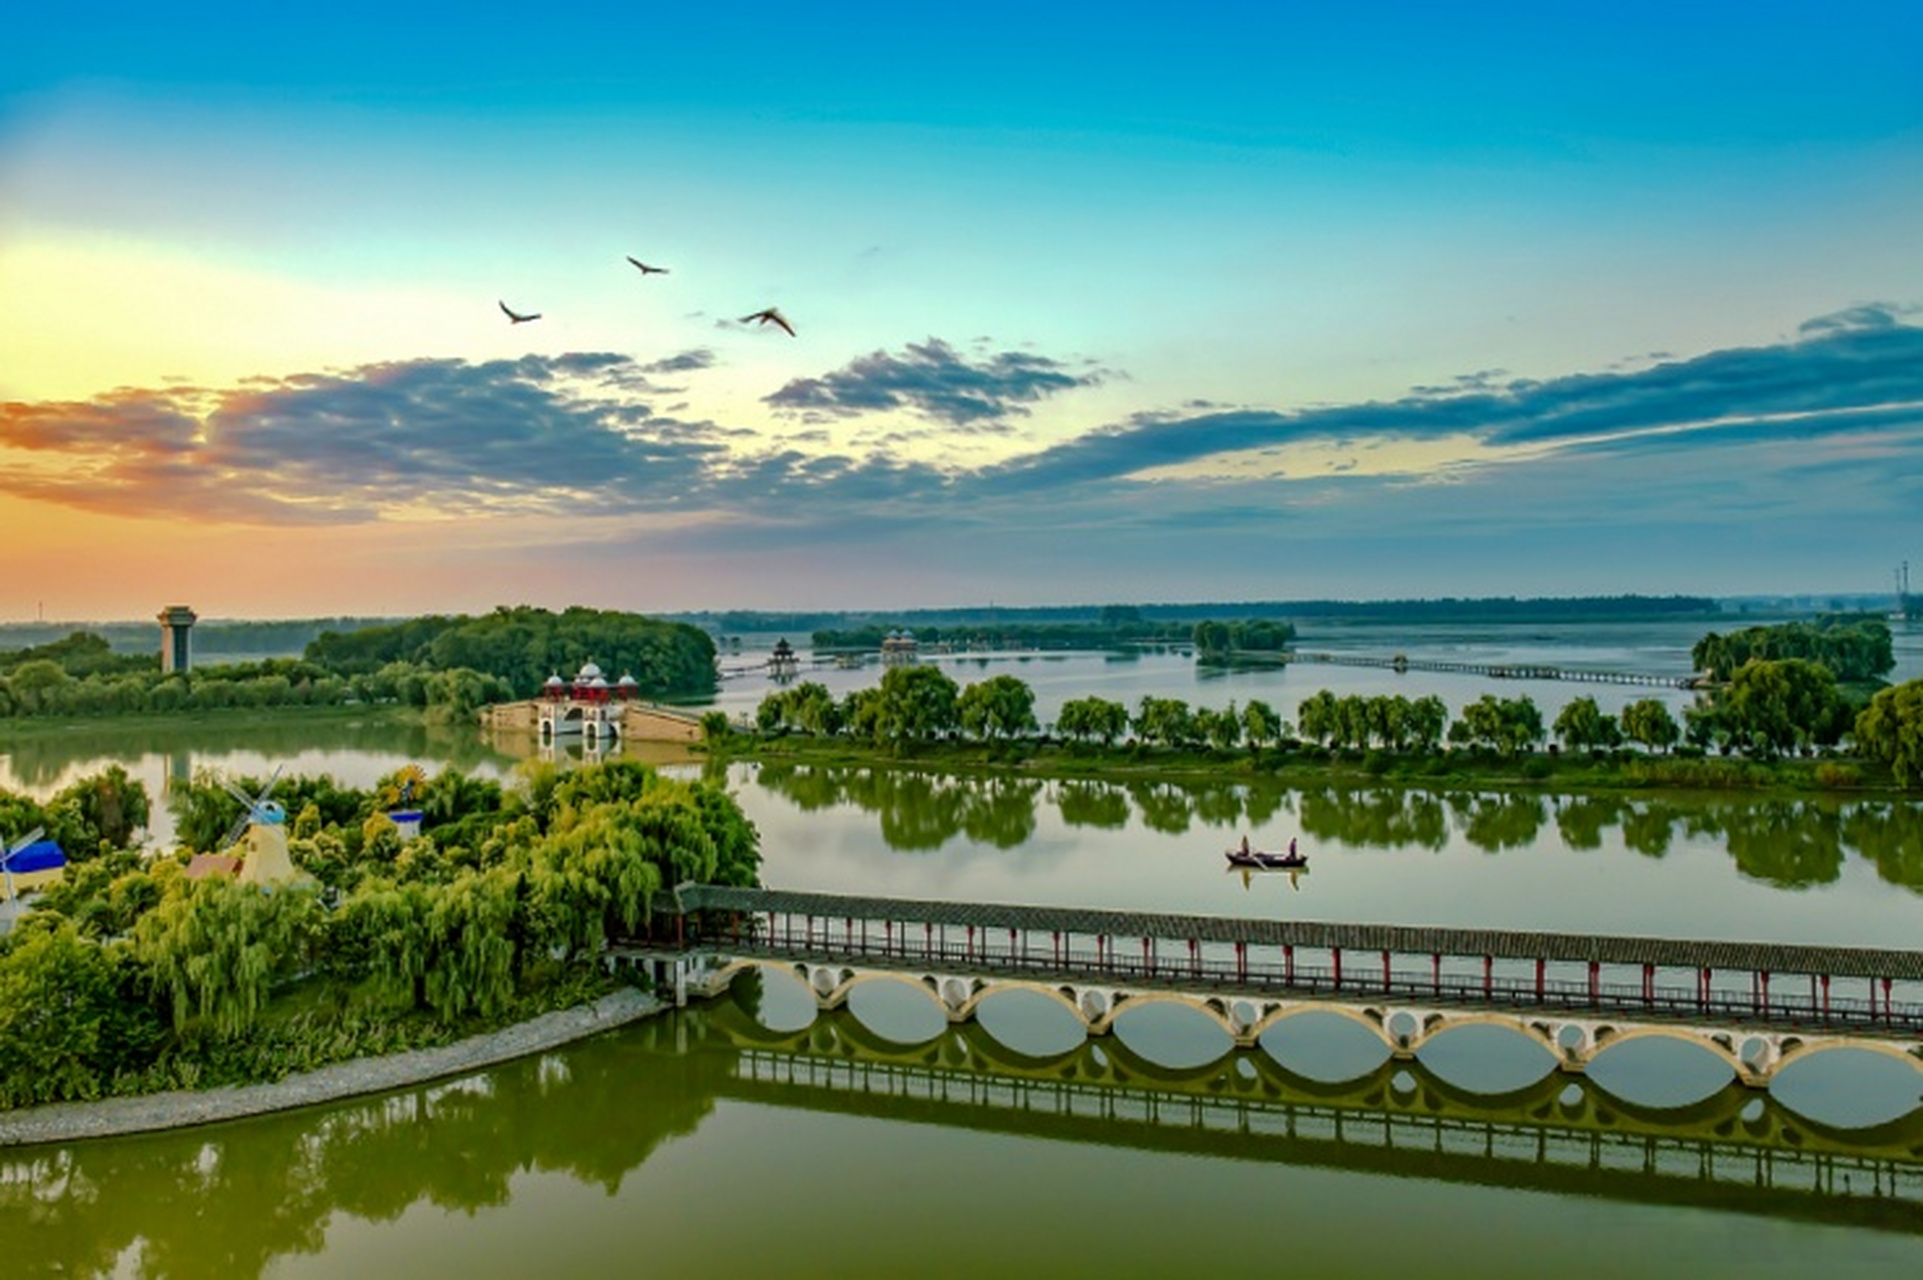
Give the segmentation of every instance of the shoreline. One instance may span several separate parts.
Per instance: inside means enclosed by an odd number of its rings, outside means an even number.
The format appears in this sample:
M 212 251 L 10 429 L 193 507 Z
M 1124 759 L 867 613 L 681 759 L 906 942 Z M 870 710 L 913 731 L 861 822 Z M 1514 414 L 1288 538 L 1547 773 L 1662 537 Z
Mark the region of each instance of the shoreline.
M 653 995 L 631 987 L 569 1009 L 559 1010 L 447 1045 L 337 1063 L 274 1082 L 50 1104 L 14 1111 L 0 1111 L 0 1149 L 116 1137 L 220 1123 L 419 1085 L 545 1051 L 659 1014 L 669 1008 Z

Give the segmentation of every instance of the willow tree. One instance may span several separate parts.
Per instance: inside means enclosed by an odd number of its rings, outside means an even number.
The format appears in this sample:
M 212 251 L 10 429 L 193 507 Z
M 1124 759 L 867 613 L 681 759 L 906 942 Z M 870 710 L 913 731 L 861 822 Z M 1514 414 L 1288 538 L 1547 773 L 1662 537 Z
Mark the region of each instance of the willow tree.
M 274 985 L 305 968 L 319 925 L 319 908 L 312 893 L 287 885 L 272 891 L 221 879 L 176 884 L 161 904 L 141 917 L 134 930 L 135 955 L 149 967 L 158 988 L 170 998 L 176 1031 L 196 1017 L 220 1036 L 235 1037 L 252 1027 L 265 1009 Z

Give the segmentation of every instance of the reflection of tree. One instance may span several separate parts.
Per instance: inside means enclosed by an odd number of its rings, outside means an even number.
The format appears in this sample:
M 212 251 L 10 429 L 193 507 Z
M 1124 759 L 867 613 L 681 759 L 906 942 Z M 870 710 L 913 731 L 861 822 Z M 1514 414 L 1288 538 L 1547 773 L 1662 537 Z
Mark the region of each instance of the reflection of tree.
M 48 1164 L 48 1176 L 0 1180 L 0 1233 L 8 1256 L 60 1274 L 112 1274 L 116 1258 L 138 1242 L 144 1275 L 261 1275 L 279 1256 L 320 1251 L 333 1214 L 390 1222 L 418 1202 L 464 1212 L 508 1202 L 513 1177 L 526 1170 L 558 1171 L 612 1191 L 666 1139 L 693 1131 L 711 1109 L 715 1090 L 731 1069 L 733 1053 L 717 1048 L 678 1056 L 672 1053 L 674 1022 L 666 1017 L 594 1042 L 490 1069 L 485 1087 L 436 1086 L 222 1127 L 38 1150 L 33 1159 Z
M 149 720 L 136 716 L 61 724 L 59 732 L 27 732 L 11 735 L 7 748 L 10 769 L 25 787 L 48 787 L 73 767 L 95 761 L 136 765 L 143 757 L 191 754 L 199 765 L 218 765 L 222 758 L 241 751 L 277 758 L 313 751 L 356 751 L 446 762 L 465 769 L 506 762 L 507 757 L 488 746 L 467 725 L 430 728 L 416 718 L 382 713 L 346 721 L 337 712 L 284 709 L 268 720 L 239 715 L 229 720 L 218 714 L 191 721 L 175 718 Z
M 1120 788 L 1105 783 L 1084 781 L 1065 781 L 1056 786 L 1055 796 L 1063 821 L 1070 826 L 1115 830 L 1126 827 L 1130 812 L 1126 795 Z
M 1623 842 L 1627 848 L 1645 856 L 1661 858 L 1668 852 L 1676 814 L 1671 807 L 1658 802 L 1627 806 L 1622 817 Z
M 1242 791 L 1240 787 L 1218 784 L 1197 785 L 1193 791 L 1193 810 L 1196 817 L 1206 824 L 1221 827 L 1233 827 L 1240 824 L 1244 810 Z
M 1191 793 L 1186 789 L 1165 783 L 1130 782 L 1128 791 L 1142 817 L 1143 824 L 1150 829 L 1161 833 L 1178 835 L 1186 833 L 1190 824 L 1192 809 Z
M 881 833 L 887 846 L 896 851 L 937 849 L 962 831 L 966 798 L 963 788 L 951 780 L 914 772 L 886 770 L 853 770 L 847 777 L 847 799 L 879 816 Z
M 1601 847 L 1603 828 L 1620 820 L 1622 807 L 1620 799 L 1604 796 L 1582 796 L 1559 800 L 1555 810 L 1556 824 L 1565 845 L 1573 850 L 1593 850 Z
M 1705 824 L 1720 825 L 1721 834 L 1742 873 L 1783 888 L 1802 888 L 1813 884 L 1834 882 L 1840 876 L 1842 857 L 1839 815 L 1833 808 L 1803 801 L 1761 801 L 1728 806 L 1704 816 Z
M 1264 825 L 1285 809 L 1294 812 L 1289 802 L 1291 794 L 1278 786 L 1264 785 L 1253 785 L 1247 788 L 1243 796 L 1248 821 L 1251 826 Z
M 1486 853 L 1527 846 L 1534 842 L 1547 817 L 1543 800 L 1533 795 L 1495 795 L 1450 793 L 1448 805 L 1461 823 L 1464 839 Z
M 1841 821 L 1841 834 L 1844 841 L 1875 865 L 1882 880 L 1923 892 L 1923 813 L 1916 804 L 1883 802 L 1856 805 L 1845 813 Z
M 761 767 L 757 779 L 761 786 L 789 800 L 802 812 L 817 812 L 844 802 L 844 779 L 848 771 L 832 768 L 797 767 L 789 764 L 768 764 Z
M 1322 839 L 1333 839 L 1359 847 L 1443 849 L 1447 841 L 1447 825 L 1442 804 L 1434 795 L 1421 791 L 1377 790 L 1356 790 L 1325 788 L 1301 793 L 1301 819 L 1304 832 Z
M 1042 785 L 1038 780 L 1022 778 L 987 778 L 973 781 L 964 788 L 963 829 L 970 839 L 1004 849 L 1019 847 L 1033 835 L 1036 823 L 1036 804 Z

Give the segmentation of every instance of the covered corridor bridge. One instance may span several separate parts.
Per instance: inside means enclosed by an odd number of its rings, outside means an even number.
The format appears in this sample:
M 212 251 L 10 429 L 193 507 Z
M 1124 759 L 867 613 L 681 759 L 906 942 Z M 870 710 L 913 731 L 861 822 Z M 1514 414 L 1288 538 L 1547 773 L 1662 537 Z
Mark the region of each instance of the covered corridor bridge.
M 1907 1037 L 1923 1032 L 1923 951 L 1437 927 L 1246 919 L 1060 907 L 896 899 L 688 884 L 657 898 L 650 949 L 723 951 L 735 956 L 922 969 L 1047 981 L 1099 981 L 1250 994 L 1404 998 L 1431 1002 L 1607 1012 L 1696 1020 L 1709 1016 L 1755 1025 L 1834 1028 Z

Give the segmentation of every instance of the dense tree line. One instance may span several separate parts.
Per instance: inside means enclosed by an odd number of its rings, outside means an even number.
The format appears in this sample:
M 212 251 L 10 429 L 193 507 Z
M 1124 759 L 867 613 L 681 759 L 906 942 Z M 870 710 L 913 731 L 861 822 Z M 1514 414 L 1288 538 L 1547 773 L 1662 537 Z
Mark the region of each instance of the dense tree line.
M 196 657 L 237 656 L 243 657 L 294 656 L 325 630 L 345 632 L 372 625 L 382 625 L 396 620 L 386 618 L 336 617 L 328 618 L 254 620 L 201 619 L 192 630 L 192 646 Z M 100 637 L 119 655 L 158 660 L 159 632 L 154 620 L 86 623 L 81 633 Z M 0 649 L 21 646 L 44 646 L 75 630 L 72 624 L 0 623 Z
M 657 891 L 684 880 L 752 885 L 759 866 L 758 834 L 729 795 L 709 784 L 665 779 L 640 764 L 617 762 L 564 773 L 535 767 L 512 790 L 450 770 L 420 784 L 414 798 L 427 816 L 423 835 L 404 841 L 385 810 L 398 795 L 397 776 L 364 793 L 323 778 L 289 780 L 279 793 L 289 808 L 289 856 L 307 879 L 268 891 L 221 877 L 191 880 L 182 873 L 187 853 L 217 843 L 238 807 L 215 779 L 197 779 L 170 797 L 185 842 L 178 854 L 146 859 L 104 836 L 0 943 L 0 1107 L 269 1075 L 505 1016 L 592 980 L 603 941 L 641 928 Z M 144 823 L 145 791 L 122 776 L 79 782 L 36 814 L 30 800 L 0 794 L 0 811 L 27 820 L 105 822 L 91 799 L 118 791 L 122 817 L 137 808 Z
M 438 669 L 395 661 L 369 672 L 342 676 L 319 664 L 295 659 L 271 659 L 257 662 L 201 666 L 185 672 L 161 673 L 154 663 L 139 671 L 117 674 L 102 672 L 76 677 L 56 661 L 42 658 L 20 664 L 0 680 L 0 716 L 39 717 L 158 714 L 225 709 L 395 704 L 429 709 L 448 718 L 464 718 L 483 705 L 513 697 L 513 689 L 502 679 L 464 668 Z
M 612 678 L 631 673 L 645 696 L 699 695 L 715 688 L 715 646 L 707 632 L 687 624 L 661 621 L 630 613 L 574 607 L 559 613 L 525 606 L 502 607 L 482 616 L 429 616 L 348 633 L 326 632 L 306 647 L 305 659 L 340 675 L 364 674 L 398 661 L 433 670 L 470 669 L 507 682 L 517 696 L 533 696 L 552 673 L 568 678 L 586 662 L 595 661 Z
M 1732 682 L 1742 667 L 1752 661 L 1804 660 L 1825 667 L 1837 682 L 1858 683 L 1876 681 L 1887 675 L 1895 666 L 1892 637 L 1887 622 L 1879 617 L 1860 615 L 1826 615 L 1816 620 L 1752 627 L 1724 635 L 1711 632 L 1693 646 L 1691 659 L 1697 671 L 1711 672 L 1719 682 Z
M 836 700 L 821 683 L 810 681 L 771 694 L 757 707 L 756 726 L 763 733 L 799 732 L 823 737 L 846 736 L 897 752 L 943 738 L 996 743 L 1055 734 L 1072 743 L 1111 747 L 1125 739 L 1140 746 L 1219 750 L 1307 744 L 1327 749 L 1427 753 L 1445 746 L 1515 758 L 1534 752 L 1553 737 L 1558 749 L 1605 753 L 1630 744 L 1647 752 L 1737 755 L 1764 760 L 1837 746 L 1853 733 L 1861 753 L 1890 764 L 1900 782 L 1913 786 L 1923 769 L 1923 682 L 1913 682 L 1861 706 L 1843 695 L 1827 668 L 1806 660 L 1748 661 L 1731 680 L 1685 710 L 1682 725 L 1659 698 L 1638 699 L 1617 715 L 1604 713 L 1592 697 L 1573 698 L 1548 726 L 1532 698 L 1484 695 L 1452 717 L 1438 697 L 1336 695 L 1324 689 L 1300 702 L 1294 726 L 1261 700 L 1219 709 L 1192 707 L 1181 699 L 1145 696 L 1134 710 L 1103 697 L 1070 698 L 1047 729 L 1035 723 L 1033 692 L 1015 676 L 1003 675 L 964 688 L 934 665 L 890 667 L 877 685 Z M 707 725 L 711 737 L 727 732 L 726 718 L 716 717 Z
M 77 679 L 99 675 L 120 675 L 158 672 L 160 665 L 158 651 L 146 655 L 116 654 L 106 637 L 86 631 L 76 631 L 61 639 L 19 649 L 0 651 L 0 676 L 10 675 L 21 666 L 36 663 L 50 663 Z
M 1275 653 L 1286 649 L 1296 636 L 1295 628 L 1290 623 L 1269 619 L 1251 619 L 1226 622 L 1211 620 L 1196 623 L 1191 633 L 1200 660 L 1211 661 L 1227 659 L 1239 652 Z
M 1188 642 L 1192 637 L 1192 626 L 1182 621 L 1149 621 L 1136 614 L 1086 622 L 1010 622 L 892 627 L 870 624 L 844 629 L 817 629 L 810 637 L 816 649 L 877 649 L 892 632 L 907 631 L 922 645 L 946 644 L 961 649 L 976 647 L 1070 650 L 1107 649 L 1142 643 L 1164 644 Z

